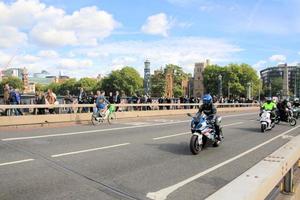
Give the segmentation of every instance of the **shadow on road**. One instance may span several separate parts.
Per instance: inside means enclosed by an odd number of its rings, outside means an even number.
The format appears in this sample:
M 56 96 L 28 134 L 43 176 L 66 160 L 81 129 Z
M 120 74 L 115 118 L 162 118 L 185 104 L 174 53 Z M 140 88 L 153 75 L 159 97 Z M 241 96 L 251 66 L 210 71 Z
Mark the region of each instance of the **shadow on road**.
M 238 128 L 234 128 L 236 129 L 244 131 L 256 133 L 260 133 L 261 132 L 260 127 L 236 127 Z
M 145 144 L 151 146 L 158 147 L 159 150 L 171 153 L 178 155 L 192 155 L 189 148 L 189 144 L 186 142 L 182 142 L 178 144 L 174 143 L 170 143 L 156 144 Z

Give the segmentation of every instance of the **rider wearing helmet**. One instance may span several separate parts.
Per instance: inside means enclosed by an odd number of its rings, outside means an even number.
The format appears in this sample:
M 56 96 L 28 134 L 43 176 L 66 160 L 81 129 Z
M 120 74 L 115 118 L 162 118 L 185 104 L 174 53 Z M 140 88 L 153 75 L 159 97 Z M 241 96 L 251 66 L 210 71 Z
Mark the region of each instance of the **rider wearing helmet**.
M 276 105 L 272 100 L 272 98 L 268 97 L 267 96 L 266 101 L 262 106 L 261 108 L 262 110 L 271 111 L 270 116 L 271 114 L 271 119 L 272 123 L 273 123 L 275 116 Z
M 209 122 L 213 122 L 215 126 L 215 128 L 217 139 L 218 140 L 220 141 L 221 140 L 220 135 L 220 129 L 219 125 L 217 125 L 215 118 L 215 114 L 217 113 L 217 109 L 216 108 L 213 104 L 213 99 L 211 95 L 209 94 L 207 94 L 203 96 L 203 103 L 200 107 L 198 113 L 201 114 L 203 112 L 206 116 L 207 114 L 207 119 Z

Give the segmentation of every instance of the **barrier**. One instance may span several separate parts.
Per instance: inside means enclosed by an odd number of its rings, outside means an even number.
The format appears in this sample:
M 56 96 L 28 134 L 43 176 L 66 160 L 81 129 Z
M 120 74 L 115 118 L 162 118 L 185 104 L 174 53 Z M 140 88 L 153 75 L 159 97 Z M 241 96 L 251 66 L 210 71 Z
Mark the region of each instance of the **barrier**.
M 272 193 L 276 187 L 280 188 L 283 193 L 288 194 L 293 193 L 294 189 L 294 182 L 293 178 L 294 172 L 298 167 L 298 163 L 300 156 L 300 136 L 297 136 L 270 155 L 264 159 L 234 180 L 207 198 L 205 200 L 230 200 L 234 199 L 243 200 L 264 200 L 269 198 L 267 197 L 274 196 Z
M 68 122 L 76 122 L 91 121 L 91 113 L 74 113 L 72 114 L 58 114 L 36 115 L 12 116 L 4 116 L 0 117 L 0 126 L 16 126 L 20 125 L 41 124 L 51 123 Z M 141 111 L 119 112 L 116 113 L 118 119 L 130 118 L 143 117 L 147 117 L 171 115 L 183 115 L 189 113 L 195 113 L 199 110 L 195 109 L 179 109 L 177 110 L 161 110 Z M 218 108 L 218 113 L 231 112 L 242 112 L 240 111 L 247 112 L 258 112 L 258 107 L 236 107 L 234 108 Z

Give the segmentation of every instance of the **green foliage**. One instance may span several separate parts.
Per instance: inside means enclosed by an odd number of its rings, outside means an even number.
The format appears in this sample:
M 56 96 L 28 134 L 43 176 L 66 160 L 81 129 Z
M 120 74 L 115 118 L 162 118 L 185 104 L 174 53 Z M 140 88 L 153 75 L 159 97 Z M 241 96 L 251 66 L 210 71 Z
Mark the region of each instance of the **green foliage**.
M 106 77 L 102 80 L 101 87 L 106 93 L 111 92 L 120 91 L 126 95 L 128 96 L 132 96 L 136 94 L 143 86 L 143 80 L 139 74 L 134 68 L 130 67 L 126 66 L 128 67 L 125 67 L 120 70 L 116 70 L 111 72 L 108 77 Z
M 216 65 L 212 65 L 205 68 L 204 73 L 204 86 L 208 92 L 209 92 L 213 95 L 218 95 L 218 85 L 219 81 L 218 76 L 222 74 L 222 90 L 223 96 L 228 96 L 228 87 L 230 92 L 230 96 L 242 96 L 246 97 L 247 89 L 247 84 L 252 82 L 253 90 L 253 95 L 258 95 L 260 85 L 260 81 L 256 71 L 248 64 L 230 64 L 227 66 L 223 67 Z
M 19 78 L 11 76 L 4 78 L 0 84 L 1 89 L 1 93 L 3 93 L 3 86 L 8 83 L 10 87 L 11 85 L 12 87 L 20 90 L 23 91 L 24 88 L 22 80 L 19 79 Z
M 164 96 L 165 94 L 166 80 L 166 75 L 169 71 L 173 73 L 173 91 L 174 97 L 179 97 L 183 96 L 182 81 L 188 79 L 191 75 L 184 72 L 182 68 L 176 65 L 171 64 L 167 64 L 164 69 L 156 74 L 151 76 L 151 90 L 152 96 L 159 97 Z
M 35 90 L 38 92 L 45 92 L 47 88 L 47 86 L 37 83 L 36 85 L 35 83 Z
M 58 95 L 59 94 L 61 93 L 59 93 L 60 89 L 60 85 L 62 84 L 56 83 L 52 83 L 50 84 L 45 87 L 45 91 L 48 91 L 46 90 L 51 89 L 54 93 Z
M 164 96 L 165 92 L 166 83 L 165 79 L 165 75 L 163 71 L 157 71 L 157 73 L 151 76 L 151 95 L 154 97 L 160 97 Z
M 71 92 L 69 93 L 74 95 L 78 93 L 78 88 L 76 86 L 77 82 L 75 78 L 71 78 L 73 79 L 69 79 L 65 81 L 61 84 L 60 85 L 58 93 L 61 95 L 65 95 L 67 90 L 68 90 Z
M 82 78 L 78 81 L 77 81 L 74 88 L 78 89 L 77 90 L 77 94 L 79 90 L 79 88 L 83 87 L 82 88 L 87 92 L 93 91 L 97 84 L 97 80 L 92 78 Z

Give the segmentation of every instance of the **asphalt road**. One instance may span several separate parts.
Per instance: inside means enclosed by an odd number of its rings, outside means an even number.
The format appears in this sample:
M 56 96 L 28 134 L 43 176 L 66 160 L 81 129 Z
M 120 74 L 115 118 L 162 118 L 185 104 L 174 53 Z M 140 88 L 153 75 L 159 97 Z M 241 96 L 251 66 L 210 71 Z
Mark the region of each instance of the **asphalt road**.
M 120 120 L 115 124 L 111 125 L 105 124 L 95 127 L 87 124 L 77 125 L 61 125 L 45 127 L 1 128 L 0 134 L 0 200 L 7 200 L 45 200 L 56 200 L 67 199 L 82 200 L 93 199 L 97 200 L 132 199 L 155 199 L 194 200 L 204 199 L 251 167 L 291 139 L 285 135 L 294 136 L 300 134 L 300 127 L 291 127 L 286 124 L 278 125 L 272 131 L 264 133 L 260 132 L 259 122 L 256 121 L 257 113 L 229 113 L 223 115 L 223 120 L 225 141 L 217 148 L 209 146 L 196 156 L 191 154 L 189 148 L 189 118 L 184 116 L 148 118 L 124 120 Z

